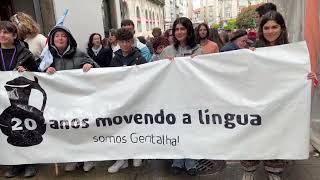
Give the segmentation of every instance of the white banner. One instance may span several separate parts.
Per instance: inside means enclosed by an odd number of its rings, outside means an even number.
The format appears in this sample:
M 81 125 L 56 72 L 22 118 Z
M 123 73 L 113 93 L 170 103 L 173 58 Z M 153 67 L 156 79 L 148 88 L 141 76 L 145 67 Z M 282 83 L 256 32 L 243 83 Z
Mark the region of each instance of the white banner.
M 93 69 L 86 73 L 81 70 L 60 71 L 52 75 L 41 73 L 0 72 L 0 128 L 1 164 L 51 163 L 62 162 L 92 161 L 122 159 L 173 159 L 180 158 L 237 160 L 244 159 L 308 159 L 310 106 L 311 82 L 306 78 L 310 68 L 308 51 L 305 42 L 281 46 L 258 49 L 254 52 L 250 50 L 242 50 L 224 53 L 198 56 L 192 59 L 188 57 L 176 58 L 172 61 L 164 60 L 138 66 L 126 67 Z

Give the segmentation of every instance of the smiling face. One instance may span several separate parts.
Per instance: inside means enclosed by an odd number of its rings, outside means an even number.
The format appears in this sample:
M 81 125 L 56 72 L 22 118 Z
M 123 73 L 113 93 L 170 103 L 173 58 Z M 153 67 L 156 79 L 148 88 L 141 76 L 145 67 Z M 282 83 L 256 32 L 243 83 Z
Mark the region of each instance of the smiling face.
M 186 43 L 187 39 L 187 28 L 185 27 L 181 24 L 177 24 L 175 28 L 175 33 L 174 35 L 177 40 L 181 43 L 182 42 Z
M 68 44 L 68 39 L 67 34 L 63 31 L 57 31 L 54 35 L 54 45 L 59 51 L 63 51 L 67 48 Z
M 281 33 L 281 26 L 273 20 L 269 20 L 268 22 L 263 25 L 263 35 L 266 40 L 272 44 L 280 37 Z
M 2 29 L 0 31 L 0 44 L 8 45 L 12 45 L 14 44 L 14 40 L 16 35 L 13 33 L 6 31 L 8 30 Z

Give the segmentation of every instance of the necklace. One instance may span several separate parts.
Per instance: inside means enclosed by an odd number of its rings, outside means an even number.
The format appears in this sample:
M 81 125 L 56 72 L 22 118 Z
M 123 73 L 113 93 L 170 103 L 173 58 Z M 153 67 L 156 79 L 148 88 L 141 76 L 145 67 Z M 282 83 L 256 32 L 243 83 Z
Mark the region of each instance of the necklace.
M 3 54 L 2 48 L 0 48 L 2 63 L 3 63 L 4 71 L 7 71 L 5 62 Z M 16 53 L 16 48 L 14 48 L 14 52 L 10 61 L 9 68 L 10 70 Z

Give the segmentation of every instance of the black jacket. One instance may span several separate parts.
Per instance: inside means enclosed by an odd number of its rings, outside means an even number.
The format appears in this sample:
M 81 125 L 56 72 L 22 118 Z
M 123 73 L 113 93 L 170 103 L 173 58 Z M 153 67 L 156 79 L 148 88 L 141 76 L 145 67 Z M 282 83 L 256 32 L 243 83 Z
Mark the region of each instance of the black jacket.
M 93 67 L 99 67 L 99 65 L 92 60 L 87 54 L 77 49 L 77 44 L 74 38 L 71 34 L 69 30 L 62 26 L 55 26 L 50 32 L 48 37 L 49 49 L 53 57 L 53 64 L 50 66 L 53 67 L 58 71 L 60 70 L 81 69 L 83 65 L 87 63 L 93 65 Z M 54 36 L 55 33 L 60 30 L 64 31 L 67 35 L 69 43 L 69 45 L 66 51 L 63 55 L 60 55 L 53 42 Z
M 29 71 L 37 71 L 37 65 L 33 55 L 24 45 L 23 42 L 19 41 L 16 41 L 15 44 L 16 49 L 16 53 L 15 58 L 17 58 L 15 62 L 16 62 L 14 70 L 17 70 L 18 66 L 22 66 L 28 70 Z
M 127 66 L 138 65 L 142 64 L 147 63 L 147 62 L 143 56 L 142 56 L 140 51 L 138 48 L 134 47 L 133 47 L 130 53 L 130 54 L 125 57 L 123 56 L 122 51 L 121 49 L 115 52 L 115 55 L 112 60 L 110 66 L 113 67 Z
M 94 53 L 91 48 L 89 48 L 87 49 L 87 53 L 95 62 L 99 64 L 100 67 L 109 67 L 110 65 L 110 61 L 111 63 L 113 53 L 112 49 L 107 49 L 102 47 L 102 48 L 97 55 L 97 57 Z

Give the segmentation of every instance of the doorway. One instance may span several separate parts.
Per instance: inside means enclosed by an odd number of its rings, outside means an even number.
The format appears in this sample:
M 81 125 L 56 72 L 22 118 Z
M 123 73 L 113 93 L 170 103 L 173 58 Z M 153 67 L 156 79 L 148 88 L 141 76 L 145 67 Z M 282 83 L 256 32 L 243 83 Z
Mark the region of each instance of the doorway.
M 12 0 L 1 0 L 0 9 L 0 21 L 8 21 L 12 15 L 13 15 L 15 10 L 13 4 Z

